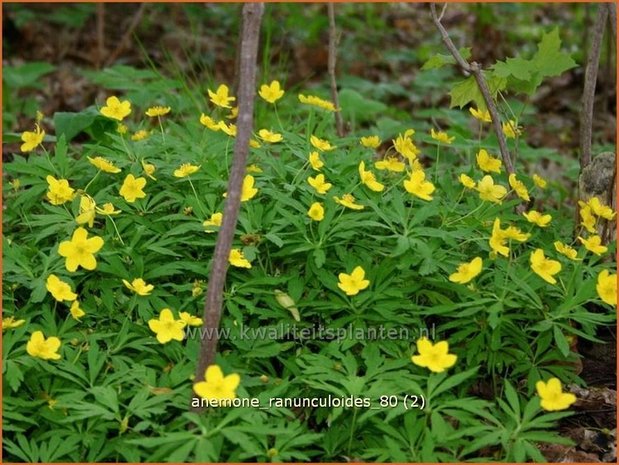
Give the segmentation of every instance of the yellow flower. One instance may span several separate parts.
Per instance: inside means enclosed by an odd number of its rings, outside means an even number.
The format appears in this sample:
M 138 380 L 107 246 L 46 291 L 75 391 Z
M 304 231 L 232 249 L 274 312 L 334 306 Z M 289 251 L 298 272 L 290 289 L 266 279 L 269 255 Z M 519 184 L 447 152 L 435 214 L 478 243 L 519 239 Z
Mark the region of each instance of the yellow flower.
M 253 176 L 249 175 L 246 175 L 243 181 L 241 197 L 241 202 L 247 201 L 251 199 L 258 193 L 258 189 L 254 187 L 255 180 Z
M 513 120 L 509 120 L 509 121 L 502 124 L 502 130 L 506 137 L 509 138 L 516 138 L 517 135 L 521 135 L 521 130 L 518 126 L 516 122 Z
M 229 88 L 225 84 L 221 84 L 217 89 L 215 93 L 208 89 L 208 93 L 211 102 L 218 106 L 222 108 L 231 108 L 230 103 L 234 101 L 236 97 L 229 96 Z
M 41 130 L 39 124 L 35 124 L 35 131 L 32 132 L 28 131 L 22 132 L 21 139 L 23 143 L 20 148 L 21 152 L 29 152 L 33 150 L 37 147 L 42 143 L 45 136 L 45 131 Z
M 220 227 L 222 223 L 223 218 L 223 214 L 219 212 L 216 212 L 211 215 L 210 219 L 203 222 L 203 226 L 205 227 L 207 233 L 208 232 L 213 232 L 215 231 L 209 228 L 217 227 Z
M 543 178 L 540 176 L 536 174 L 534 174 L 533 177 L 533 181 L 535 185 L 541 189 L 545 189 L 547 186 L 547 181 Z
M 218 131 L 222 129 L 221 124 L 222 123 L 225 125 L 222 121 L 216 122 L 209 116 L 205 115 L 206 114 L 201 114 L 200 121 L 200 123 L 209 129 L 213 131 Z
M 236 137 L 237 133 L 237 128 L 235 124 L 226 125 L 226 123 L 222 121 L 220 121 L 219 126 L 221 130 L 229 136 L 234 137 Z
M 492 232 L 489 243 L 493 253 L 502 255 L 506 257 L 509 256 L 509 247 L 506 246 L 506 242 L 511 239 L 523 242 L 527 240 L 531 235 L 524 233 L 515 227 L 511 226 L 503 230 L 500 225 L 500 218 L 494 220 Z
M 184 163 L 186 164 L 182 164 L 179 168 L 174 171 L 173 175 L 176 177 L 181 178 L 189 176 L 193 174 L 199 170 L 200 166 L 193 165 L 188 163 Z
M 594 197 L 590 198 L 587 204 L 591 209 L 592 212 L 597 216 L 605 219 L 610 221 L 614 219 L 616 213 L 608 206 L 601 202 L 599 198 L 594 196 Z
M 403 135 L 398 133 L 398 137 L 394 140 L 392 140 L 395 150 L 410 161 L 412 161 L 416 159 L 420 152 L 416 146 L 411 138 L 415 131 L 412 129 L 408 129 Z
M 522 242 L 528 240 L 531 235 L 527 233 L 523 233 L 518 227 L 510 226 L 503 231 L 504 236 L 508 239 L 516 240 Z
M 593 214 L 591 207 L 587 204 L 581 201 L 578 202 L 581 207 L 580 212 L 581 222 L 580 224 L 590 233 L 595 233 L 597 229 L 595 228 L 597 220 Z
M 131 103 L 127 100 L 121 102 L 116 96 L 111 96 L 106 101 L 106 106 L 101 108 L 100 113 L 104 116 L 121 121 L 131 113 Z
M 203 289 L 199 281 L 196 280 L 194 283 L 192 290 L 192 296 L 195 297 L 196 297 L 202 294 L 204 290 Z
M 360 266 L 356 266 L 353 270 L 351 274 L 341 273 L 338 276 L 339 281 L 337 286 L 347 294 L 345 295 L 352 296 L 357 295 L 360 291 L 365 289 L 370 285 L 370 281 L 365 279 L 365 270 Z
M 486 175 L 478 182 L 476 190 L 479 192 L 480 199 L 485 201 L 489 201 L 495 203 L 502 203 L 502 199 L 507 193 L 507 189 L 499 184 L 495 185 L 493 179 L 490 175 Z
M 247 172 L 252 173 L 256 173 L 258 174 L 263 172 L 263 170 L 256 164 L 252 164 L 248 166 L 247 167 Z
M 261 147 L 261 145 L 258 141 L 254 139 L 250 139 L 249 143 L 250 147 L 255 148 L 257 148 L 256 149 Z M 248 170 L 249 172 L 249 168 L 248 166 Z
M 331 145 L 329 141 L 321 139 L 313 135 L 311 135 L 310 140 L 311 145 L 313 146 L 320 151 L 330 151 L 336 148 L 336 147 Z
M 387 170 L 393 172 L 403 172 L 405 169 L 405 164 L 396 157 L 387 157 L 374 163 L 375 168 L 379 170 Z
M 57 360 L 61 358 L 60 354 L 57 353 L 61 345 L 60 339 L 56 337 L 50 337 L 46 339 L 44 335 L 41 331 L 34 331 L 32 334 L 27 344 L 26 349 L 28 354 L 33 357 L 40 358 L 44 360 Z
M 323 195 L 332 187 L 331 183 L 326 182 L 324 174 L 319 174 L 315 177 L 308 177 L 307 181 L 319 194 Z
M 298 96 L 299 102 L 310 105 L 333 112 L 338 111 L 332 102 L 322 99 L 316 96 L 309 95 L 307 96 L 300 94 Z
M 175 320 L 171 310 L 167 308 L 165 308 L 160 311 L 159 319 L 152 319 L 148 321 L 148 326 L 156 335 L 157 340 L 162 344 L 168 343 L 173 340 L 182 341 L 185 335 L 183 330 L 187 324 L 181 320 Z
M 143 189 L 146 184 L 146 179 L 142 177 L 135 178 L 133 174 L 129 174 L 125 179 L 120 189 L 119 193 L 127 202 L 132 203 L 136 201 L 137 199 L 146 197 L 146 195 L 142 189 Z
M 500 173 L 502 164 L 501 160 L 490 155 L 488 153 L 485 149 L 481 149 L 476 156 L 476 160 L 479 167 L 482 171 L 487 172 L 491 172 Z
M 439 142 L 439 143 L 443 143 L 449 145 L 454 141 L 455 137 L 456 136 L 449 137 L 447 133 L 443 131 L 436 131 L 435 132 L 433 128 L 431 128 L 431 138 Z
M 154 285 L 148 284 L 141 278 L 133 279 L 131 283 L 124 279 L 122 281 L 125 286 L 130 290 L 136 294 L 142 296 L 147 296 L 151 293 L 154 288 Z
M 577 260 L 577 251 L 573 248 L 570 246 L 565 244 L 560 241 L 555 241 L 554 244 L 555 249 L 560 253 L 568 258 L 572 260 Z
M 64 179 L 60 179 L 58 180 L 49 174 L 46 178 L 47 184 L 48 182 L 49 189 L 46 195 L 48 199 L 52 205 L 61 205 L 67 202 L 72 200 L 75 194 L 74 189 L 69 186 L 68 180 Z
M 617 274 L 609 274 L 609 270 L 604 270 L 599 273 L 597 280 L 596 289 L 599 297 L 606 303 L 613 306 L 617 306 Z
M 608 250 L 607 246 L 601 245 L 602 240 L 599 235 L 593 235 L 587 239 L 585 239 L 579 236 L 578 239 L 585 247 L 588 250 L 597 255 L 602 255 Z
M 239 249 L 231 249 L 229 256 L 229 263 L 236 267 L 247 268 L 251 268 L 251 264 L 244 256 L 243 252 Z
M 65 301 L 73 301 L 77 299 L 77 294 L 73 293 L 69 284 L 65 282 L 60 279 L 54 274 L 50 274 L 46 281 L 46 288 L 52 295 L 56 300 L 60 302 Z
M 429 181 L 425 181 L 425 172 L 422 170 L 415 170 L 410 173 L 410 177 L 403 182 L 406 191 L 424 200 L 429 201 L 433 199 L 431 194 L 435 191 L 435 186 Z
M 523 212 L 523 216 L 531 223 L 535 224 L 540 227 L 547 227 L 550 223 L 552 219 L 552 216 L 548 214 L 543 214 L 535 210 L 532 210 L 528 212 Z
M 274 104 L 278 100 L 284 95 L 284 91 L 281 89 L 279 81 L 274 80 L 269 84 L 263 84 L 260 88 L 259 92 L 259 96 L 269 103 Z
M 280 133 L 276 133 L 266 129 L 261 129 L 258 133 L 259 137 L 266 142 L 271 143 L 275 143 L 283 141 L 283 137 Z
M 312 220 L 317 221 L 322 221 L 324 218 L 324 209 L 321 203 L 317 202 L 314 202 L 310 207 L 308 211 L 308 215 Z
M 94 254 L 100 250 L 104 246 L 104 241 L 101 237 L 95 236 L 91 238 L 87 238 L 88 233 L 86 229 L 78 227 L 74 232 L 70 241 L 64 241 L 60 243 L 58 250 L 59 255 L 66 258 L 65 264 L 67 271 L 74 272 L 80 266 L 87 270 L 95 270 L 97 263 Z
M 540 404 L 543 409 L 547 411 L 555 411 L 564 410 L 570 407 L 577 399 L 575 395 L 571 393 L 566 393 L 562 392 L 562 388 L 560 380 L 556 378 L 551 378 L 546 382 L 540 380 L 536 384 L 536 389 L 538 394 L 541 399 Z
M 107 216 L 116 215 L 122 212 L 120 211 L 122 210 L 115 210 L 114 206 L 113 204 L 108 202 L 103 205 L 103 208 L 95 207 L 97 213 L 104 215 L 109 215 Z
M 557 261 L 546 258 L 542 249 L 537 249 L 530 255 L 531 269 L 543 279 L 551 284 L 556 284 L 556 280 L 553 276 L 561 271 L 562 267 L 561 263 Z
M 449 354 L 449 345 L 447 341 L 440 341 L 435 344 L 429 341 L 425 336 L 417 340 L 417 352 L 420 354 L 411 357 L 412 362 L 418 366 L 427 368 L 433 372 L 440 373 L 453 366 L 457 360 L 457 356 L 453 354 Z
M 459 179 L 460 183 L 466 188 L 470 189 L 474 189 L 476 187 L 476 183 L 472 178 L 467 175 L 463 173 L 459 175 Z
M 156 117 L 163 116 L 167 114 L 171 111 L 171 107 L 155 106 L 148 108 L 145 114 L 150 117 Z
M 364 206 L 356 203 L 355 204 L 356 200 L 351 194 L 344 194 L 341 199 L 336 196 L 333 197 L 336 203 L 337 203 L 345 207 L 355 210 L 360 210 L 364 209 Z
M 224 377 L 222 370 L 218 365 L 210 365 L 205 372 L 205 381 L 195 383 L 193 388 L 197 395 L 206 400 L 211 401 L 216 401 L 222 405 L 226 405 L 226 401 L 230 401 L 236 398 L 236 390 L 240 383 L 240 376 L 234 373 Z
M 128 128 L 125 124 L 119 123 L 118 123 L 116 131 L 120 134 L 123 135 L 127 133 L 128 132 Z
M 9 183 L 15 192 L 16 191 L 20 189 L 21 183 L 20 179 L 16 178 L 13 178 Z
M 324 165 L 323 161 L 320 158 L 320 154 L 316 151 L 312 151 L 309 156 L 309 160 L 310 164 L 314 170 L 319 171 Z
M 229 119 L 234 119 L 238 117 L 238 115 L 239 107 L 237 106 L 233 107 L 232 107 L 229 114 L 225 116 Z
M 476 257 L 470 262 L 466 262 L 459 265 L 457 271 L 449 276 L 449 280 L 453 282 L 464 284 L 468 283 L 474 278 L 481 273 L 482 269 L 483 262 L 480 257 Z
M 529 193 L 526 187 L 522 181 L 518 180 L 515 174 L 511 173 L 508 178 L 509 184 L 519 197 L 524 200 L 528 202 L 530 201 Z
M 76 299 L 72 304 L 69 310 L 71 315 L 75 320 L 79 321 L 82 317 L 86 315 L 85 311 L 79 306 L 79 303 Z
M 150 136 L 150 132 L 146 130 L 137 130 L 130 138 L 134 141 L 140 141 L 145 139 Z
M 358 168 L 359 173 L 361 181 L 365 185 L 370 189 L 376 192 L 380 192 L 383 191 L 385 186 L 376 180 L 374 173 L 365 170 L 365 162 L 361 161 Z
M 79 214 L 76 219 L 77 225 L 88 224 L 88 227 L 92 228 L 94 223 L 96 207 L 96 203 L 90 196 L 86 195 L 82 195 L 80 199 Z
M 380 146 L 381 142 L 380 138 L 375 135 L 371 135 L 373 136 L 369 136 L 361 137 L 360 142 L 361 145 L 367 148 L 370 148 L 374 149 Z
M 25 323 L 25 320 L 17 320 L 12 316 L 5 318 L 2 319 L 2 332 L 9 329 L 13 329 L 17 328 L 21 326 Z
M 491 123 L 492 121 L 491 116 L 488 110 L 483 111 L 470 107 L 469 111 L 474 118 L 484 123 Z
M 114 164 L 102 157 L 94 157 L 96 158 L 87 157 L 90 163 L 100 170 L 109 173 L 119 173 L 121 170 L 114 165 Z
M 202 319 L 194 316 L 190 314 L 187 312 L 180 312 L 179 317 L 180 320 L 184 322 L 187 326 L 201 326 L 202 324 Z
M 156 170 L 156 169 L 155 165 L 148 163 L 147 163 L 145 159 L 141 159 L 141 164 L 145 174 L 152 180 L 156 180 L 156 179 L 153 175 Z

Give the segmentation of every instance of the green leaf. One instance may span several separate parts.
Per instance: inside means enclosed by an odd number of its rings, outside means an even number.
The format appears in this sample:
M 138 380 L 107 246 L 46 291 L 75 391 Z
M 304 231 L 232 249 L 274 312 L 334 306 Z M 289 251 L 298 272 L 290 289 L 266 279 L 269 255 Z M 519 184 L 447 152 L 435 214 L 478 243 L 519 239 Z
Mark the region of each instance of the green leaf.
M 33 87 L 40 88 L 41 86 L 40 78 L 45 75 L 53 71 L 55 67 L 49 63 L 43 62 L 32 62 L 17 66 L 3 66 L 3 82 L 9 87 L 16 89 L 27 87 Z
M 90 126 L 91 126 L 97 117 L 96 109 L 90 108 L 79 113 L 69 112 L 57 112 L 54 116 L 54 124 L 57 136 L 58 138 L 63 134 L 67 141 L 71 141 L 76 136 Z
M 426 70 L 437 69 L 449 64 L 456 64 L 455 60 L 452 55 L 442 54 L 436 54 L 425 62 L 421 69 Z M 465 60 L 469 59 L 471 55 L 471 48 L 469 47 L 459 48 L 459 52 Z
M 374 116 L 386 110 L 387 106 L 381 102 L 369 98 L 351 89 L 344 88 L 339 94 L 339 103 L 342 110 L 342 115 L 344 119 L 354 119 L 357 121 L 370 121 L 374 120 Z
M 558 347 L 562 354 L 566 357 L 569 355 L 570 351 L 569 344 L 559 325 L 555 325 L 553 328 L 554 339 Z
M 554 28 L 551 32 L 544 34 L 541 41 L 538 45 L 538 50 L 531 60 L 534 67 L 539 74 L 544 77 L 551 77 L 560 75 L 565 71 L 576 66 L 576 62 L 572 59 L 570 54 L 560 50 L 561 42 L 558 28 Z
M 457 106 L 461 108 L 473 101 L 477 108 L 484 112 L 487 108 L 485 101 L 474 76 L 470 76 L 454 85 L 449 94 L 451 98 L 450 108 Z M 496 98 L 497 93 L 505 88 L 507 84 L 507 79 L 498 75 L 484 71 L 484 75 L 486 79 L 492 98 Z

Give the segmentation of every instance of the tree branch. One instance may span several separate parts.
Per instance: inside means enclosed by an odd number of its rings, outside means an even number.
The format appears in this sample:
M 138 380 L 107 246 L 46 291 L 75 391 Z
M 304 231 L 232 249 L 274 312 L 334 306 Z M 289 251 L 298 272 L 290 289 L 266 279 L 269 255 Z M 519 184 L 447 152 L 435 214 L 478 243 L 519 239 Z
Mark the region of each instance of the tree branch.
M 242 10 L 243 21 L 240 47 L 238 104 L 237 133 L 234 150 L 234 157 L 229 180 L 222 225 L 218 234 L 206 295 L 203 320 L 204 328 L 194 383 L 204 380 L 205 371 L 208 366 L 214 364 L 218 340 L 218 330 L 222 311 L 223 293 L 228 266 L 229 255 L 235 231 L 240 205 L 243 179 L 245 175 L 250 139 L 253 127 L 253 116 L 259 37 L 261 21 L 264 8 L 264 3 L 245 3 Z M 200 412 L 204 408 L 191 406 L 192 411 Z
M 582 100 L 582 109 L 580 121 L 580 162 L 581 170 L 587 166 L 591 161 L 592 132 L 593 118 L 593 111 L 597 78 L 601 48 L 601 43 L 609 10 L 603 3 L 598 6 L 596 19 L 593 28 L 591 39 L 591 44 L 587 58 L 587 63 L 585 73 L 585 79 Z
M 479 64 L 475 62 L 468 63 L 461 55 L 451 40 L 447 31 L 442 24 L 436 12 L 436 7 L 434 3 L 430 3 L 430 7 L 433 21 L 440 33 L 443 41 L 445 45 L 454 58 L 456 62 L 465 76 L 473 75 L 481 92 L 491 117 L 494 130 L 498 141 L 502 159 L 508 174 L 511 174 L 515 172 L 504 134 L 502 128 L 499 114 L 491 92 Z M 445 8 L 441 14 L 441 19 L 444 13 Z
M 146 3 L 141 3 L 133 18 L 132 19 L 130 24 L 126 31 L 122 37 L 116 48 L 108 57 L 105 61 L 105 66 L 111 66 L 118 57 L 124 50 L 128 44 L 131 37 L 135 30 L 139 25 L 147 5 Z
M 336 130 L 339 137 L 343 137 L 345 134 L 344 125 L 341 113 L 339 110 L 339 103 L 336 79 L 335 73 L 337 52 L 337 33 L 335 19 L 334 7 L 333 3 L 327 3 L 329 22 L 329 39 L 328 62 L 328 73 L 330 77 L 331 93 L 332 99 L 336 110 L 335 114 Z

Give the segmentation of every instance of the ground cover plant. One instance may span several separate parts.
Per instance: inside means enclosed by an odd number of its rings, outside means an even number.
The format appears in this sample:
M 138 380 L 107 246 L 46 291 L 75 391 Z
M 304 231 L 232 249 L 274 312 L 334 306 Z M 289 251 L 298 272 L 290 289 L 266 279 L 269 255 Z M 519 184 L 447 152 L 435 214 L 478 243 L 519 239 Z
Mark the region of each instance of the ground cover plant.
M 487 107 L 472 77 L 460 78 L 443 90 L 450 99 L 431 117 L 414 120 L 400 116 L 373 124 L 388 109 L 375 96 L 343 88 L 335 106 L 326 80 L 316 87 L 287 86 L 284 79 L 265 65 L 256 88 L 255 119 L 238 220 L 229 261 L 216 364 L 208 368 L 204 381 L 193 382 L 204 327 L 202 314 L 214 247 L 222 220 L 237 130 L 238 105 L 232 81 L 210 80 L 195 90 L 158 70 L 116 66 L 90 75 L 108 91 L 81 111 L 34 115 L 28 126 L 4 137 L 18 144 L 11 160 L 3 164 L 3 455 L 9 461 L 231 462 L 362 461 L 396 462 L 545 461 L 542 444 L 573 445 L 557 429 L 580 402 L 574 392 L 588 386 L 579 375 L 578 341 L 600 342 L 599 331 L 615 323 L 616 294 L 615 241 L 601 237 L 616 216 L 606 196 L 593 196 L 579 203 L 576 216 L 557 180 L 548 180 L 534 160 L 544 149 L 533 149 L 523 140 L 536 115 L 526 118 L 526 103 L 544 81 L 579 65 L 562 46 L 560 30 L 551 28 L 539 35 L 535 51 L 496 61 L 486 72 L 508 148 L 518 154 L 514 174 L 507 171 Z M 442 72 L 455 62 L 438 43 L 423 72 Z M 211 403 L 202 414 L 189 410 L 193 395 Z M 347 133 L 337 135 L 334 114 L 346 116 Z

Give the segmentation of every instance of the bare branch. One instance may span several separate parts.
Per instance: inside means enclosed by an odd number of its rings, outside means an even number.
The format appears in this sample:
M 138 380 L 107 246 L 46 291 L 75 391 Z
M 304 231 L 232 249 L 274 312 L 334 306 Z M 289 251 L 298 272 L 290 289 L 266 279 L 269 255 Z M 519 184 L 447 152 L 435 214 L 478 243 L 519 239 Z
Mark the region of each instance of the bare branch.
M 331 93 L 333 103 L 336 109 L 335 116 L 336 126 L 336 130 L 339 137 L 343 137 L 345 135 L 344 126 L 341 113 L 339 110 L 339 103 L 336 79 L 335 71 L 336 67 L 337 47 L 337 33 L 335 19 L 334 7 L 333 3 L 327 3 L 329 22 L 329 39 L 328 62 L 328 73 L 330 77 Z
M 609 10 L 603 3 L 598 6 L 597 14 L 591 37 L 591 44 L 587 58 L 587 63 L 585 73 L 585 79 L 582 100 L 582 109 L 580 121 L 580 162 L 581 170 L 588 165 L 591 161 L 592 130 L 593 120 L 593 111 L 601 47 L 601 43 L 608 15 Z
M 126 48 L 132 35 L 139 24 L 147 6 L 147 3 L 141 3 L 130 24 L 125 33 L 118 44 L 115 50 L 110 54 L 105 62 L 105 66 L 110 66 Z
M 502 158 L 504 164 L 508 173 L 511 174 L 515 172 L 504 134 L 502 129 L 500 117 L 490 89 L 479 64 L 475 62 L 468 63 L 459 52 L 451 40 L 447 31 L 441 23 L 439 18 L 436 13 L 436 7 L 433 2 L 430 7 L 434 23 L 441 35 L 443 42 L 456 61 L 464 75 L 468 75 L 473 74 L 479 88 L 481 92 L 491 117 L 494 131 L 497 137 Z
M 445 5 L 441 14 L 441 18 L 437 17 L 435 4 L 431 2 L 430 6 L 433 20 L 435 25 L 439 31 L 442 39 L 445 45 L 456 61 L 465 76 L 469 76 L 471 71 L 469 63 L 462 57 L 458 50 L 453 43 L 448 33 L 440 21 L 446 10 L 446 5 Z
M 250 139 L 253 127 L 253 116 L 259 37 L 261 21 L 264 8 L 264 3 L 245 3 L 242 10 L 243 21 L 240 47 L 238 104 L 237 133 L 234 150 L 234 154 L 223 215 L 223 221 L 217 238 L 207 290 L 204 311 L 204 329 L 195 376 L 195 383 L 204 380 L 205 371 L 208 366 L 214 364 L 218 340 L 218 331 L 222 310 L 223 292 L 228 266 L 228 260 L 235 231 L 239 211 L 243 180 L 245 175 Z M 202 407 L 192 407 L 192 411 L 202 412 Z

